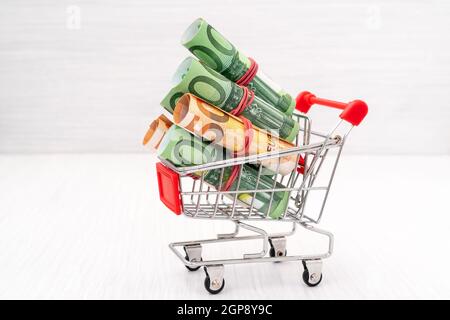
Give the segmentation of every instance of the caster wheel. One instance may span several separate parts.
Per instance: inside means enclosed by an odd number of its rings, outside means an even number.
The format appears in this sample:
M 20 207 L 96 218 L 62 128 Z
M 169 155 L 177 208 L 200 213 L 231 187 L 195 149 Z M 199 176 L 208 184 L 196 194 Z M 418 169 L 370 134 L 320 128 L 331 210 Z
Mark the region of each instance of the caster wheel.
M 223 278 L 222 283 L 222 284 L 220 288 L 216 289 L 212 289 L 211 286 L 211 281 L 209 276 L 206 276 L 204 283 L 204 285 L 207 291 L 212 294 L 216 294 L 220 293 L 223 289 L 225 285 L 225 281 Z
M 309 287 L 314 287 L 318 285 L 319 285 L 322 280 L 322 274 L 320 274 L 320 278 L 318 280 L 316 279 L 317 275 L 318 274 L 314 274 L 314 276 L 312 279 L 311 277 L 308 270 L 306 268 L 303 272 L 302 278 L 306 285 L 311 286 Z
M 279 252 L 276 256 L 275 253 L 275 249 L 272 247 L 271 246 L 269 253 L 270 257 L 277 257 L 275 256 L 279 257 L 286 256 L 287 254 L 287 250 L 286 248 L 284 254 L 279 254 L 282 252 Z
M 200 267 L 201 266 L 195 267 L 190 267 L 186 265 L 185 266 L 189 271 L 194 272 L 192 271 L 197 271 Z M 189 261 L 187 254 L 185 257 L 185 260 Z M 201 260 L 202 262 L 202 259 Z

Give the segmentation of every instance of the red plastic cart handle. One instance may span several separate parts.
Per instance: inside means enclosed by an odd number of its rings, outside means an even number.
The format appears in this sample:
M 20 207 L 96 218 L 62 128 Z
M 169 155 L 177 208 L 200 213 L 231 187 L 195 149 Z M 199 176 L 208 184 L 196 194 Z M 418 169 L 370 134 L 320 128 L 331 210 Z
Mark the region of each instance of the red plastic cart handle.
M 346 103 L 319 98 L 310 92 L 304 91 L 299 94 L 296 99 L 296 109 L 304 113 L 307 113 L 313 104 L 317 104 L 343 110 L 339 117 L 355 126 L 359 125 L 368 113 L 368 106 L 364 101 L 360 100 L 356 100 Z
M 157 177 L 160 199 L 166 206 L 168 208 L 176 214 L 179 215 L 182 213 L 182 206 L 180 194 L 180 189 L 179 176 L 176 172 L 165 166 L 161 163 L 159 161 L 156 165 Z

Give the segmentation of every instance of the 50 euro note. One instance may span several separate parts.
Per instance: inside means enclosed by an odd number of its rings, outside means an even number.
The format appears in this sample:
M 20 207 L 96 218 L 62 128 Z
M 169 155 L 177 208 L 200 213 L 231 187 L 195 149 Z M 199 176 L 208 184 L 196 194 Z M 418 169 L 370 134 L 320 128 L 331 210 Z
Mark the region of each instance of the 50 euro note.
M 162 106 L 172 113 L 179 98 L 186 93 L 191 93 L 199 97 L 209 103 L 227 112 L 230 112 L 237 108 L 244 94 L 243 89 L 225 77 L 193 58 L 189 57 L 183 61 L 177 70 L 173 78 L 174 86 L 161 102 Z M 271 132 L 273 134 L 291 142 L 296 138 L 299 131 L 299 126 L 298 122 L 283 113 L 262 99 L 255 97 L 254 101 L 242 111 L 242 115 L 252 122 L 253 125 Z
M 146 134 L 143 143 L 153 149 L 157 149 L 158 156 L 178 167 L 182 167 L 206 164 L 222 160 L 228 159 L 232 156 L 228 150 L 211 142 L 205 141 L 182 128 L 178 126 L 166 121 L 166 117 L 162 115 L 153 121 Z M 276 182 L 270 177 L 261 175 L 258 180 L 258 170 L 247 164 L 243 164 L 240 175 L 240 179 L 238 190 L 243 192 L 238 193 L 237 200 L 242 204 L 246 206 L 251 206 L 259 212 L 269 216 L 274 219 L 280 218 L 285 211 L 289 200 L 289 192 L 285 191 L 269 192 L 260 191 L 255 193 L 250 191 L 258 189 L 262 190 L 275 188 L 280 189 L 286 188 L 281 184 Z M 202 174 L 205 182 L 218 190 L 221 190 L 221 183 L 228 180 L 232 171 L 232 167 L 225 167 L 221 180 L 221 169 L 210 170 Z M 237 178 L 230 187 L 229 191 L 235 191 L 238 184 Z M 225 194 L 225 196 L 233 198 L 233 194 Z M 199 172 L 195 175 L 200 176 L 202 172 Z
M 190 25 L 183 34 L 181 43 L 189 50 L 200 60 L 213 69 L 232 81 L 236 82 L 246 73 L 250 66 L 250 59 L 240 51 L 221 34 L 203 19 L 199 18 Z M 260 97 L 274 106 L 279 110 L 288 115 L 291 115 L 294 109 L 295 103 L 294 99 L 262 72 L 258 70 L 256 75 L 248 85 L 249 88 L 255 92 L 256 96 Z
M 296 147 L 292 144 L 272 135 L 266 131 L 254 127 L 248 129 L 240 118 L 234 116 L 216 107 L 211 105 L 191 94 L 185 94 L 177 102 L 174 110 L 173 117 L 175 123 L 198 136 L 222 146 L 234 153 L 241 154 L 248 152 L 249 155 L 262 154 L 270 152 L 274 153 Z M 277 172 L 282 175 L 290 174 L 297 166 L 297 157 L 295 154 L 264 160 L 260 163 L 269 170 L 264 173 L 269 175 Z M 249 135 L 253 138 L 246 151 L 245 142 L 246 130 L 252 130 Z
M 173 122 L 164 115 L 162 114 L 150 124 L 149 128 L 146 133 L 143 139 L 143 145 L 149 147 L 150 151 L 154 151 L 158 148 L 161 141 L 164 136 L 169 128 L 173 125 Z

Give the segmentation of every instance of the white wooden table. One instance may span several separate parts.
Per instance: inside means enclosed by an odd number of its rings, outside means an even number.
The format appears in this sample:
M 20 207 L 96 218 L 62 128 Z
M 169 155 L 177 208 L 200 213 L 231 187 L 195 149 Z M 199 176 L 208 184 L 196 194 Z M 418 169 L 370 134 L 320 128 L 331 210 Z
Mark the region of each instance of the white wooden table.
M 168 242 L 206 237 L 231 229 L 231 225 L 206 221 L 197 221 L 173 214 L 158 201 L 153 155 L 4 155 L 0 156 L 0 298 L 60 298 L 105 299 L 109 298 L 142 299 L 177 299 L 212 298 L 203 288 L 204 272 L 189 273 L 167 247 Z M 450 298 L 450 240 L 450 206 L 448 202 L 450 174 L 449 157 L 368 157 L 344 155 L 337 174 L 322 226 L 334 232 L 336 238 L 334 255 L 324 263 L 324 279 L 318 288 L 308 288 L 301 282 L 301 263 L 237 265 L 225 267 L 226 288 L 218 298 L 285 299 L 377 298 Z M 290 253 L 315 248 L 317 241 L 300 236 L 287 244 Z M 209 249 L 208 255 L 241 254 L 242 248 Z

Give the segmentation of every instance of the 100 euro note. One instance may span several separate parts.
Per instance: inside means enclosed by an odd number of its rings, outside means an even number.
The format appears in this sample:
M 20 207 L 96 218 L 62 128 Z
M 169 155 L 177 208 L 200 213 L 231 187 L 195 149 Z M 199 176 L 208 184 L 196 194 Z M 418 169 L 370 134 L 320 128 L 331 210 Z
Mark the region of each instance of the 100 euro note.
M 173 78 L 173 87 L 161 102 L 162 106 L 172 113 L 176 103 L 181 96 L 186 93 L 190 93 L 223 110 L 229 112 L 237 108 L 243 96 L 243 89 L 225 77 L 193 58 L 187 58 L 181 64 L 177 70 Z M 286 140 L 291 142 L 296 138 L 299 131 L 299 124 L 289 116 L 286 115 L 262 99 L 256 97 L 253 101 L 241 114 L 253 123 L 252 124 Z
M 204 141 L 176 125 L 172 125 L 168 126 L 164 116 L 160 117 L 153 121 L 144 139 L 144 144 L 148 144 L 152 148 L 157 147 L 157 153 L 159 157 L 169 162 L 178 167 L 182 167 L 207 164 L 217 161 L 228 159 L 231 157 L 230 152 L 223 148 L 210 142 Z M 246 192 L 239 193 L 237 199 L 246 206 L 251 206 L 259 212 L 267 215 L 274 219 L 280 218 L 285 211 L 289 200 L 289 192 L 285 191 L 269 192 L 265 192 L 261 191 L 256 193 Z M 280 189 L 285 188 L 281 183 L 275 182 L 271 177 L 260 175 L 258 180 L 258 170 L 247 164 L 244 164 L 240 174 L 239 191 L 251 191 L 257 189 L 263 190 L 275 188 Z M 221 169 L 216 169 L 205 172 L 203 176 L 204 181 L 218 190 L 221 190 L 221 183 L 228 180 L 232 171 L 232 167 L 225 167 L 221 180 Z M 237 187 L 238 183 L 237 178 L 228 190 L 234 191 Z M 233 197 L 233 194 L 226 194 L 227 197 Z M 198 171 L 197 175 L 202 174 Z M 273 197 L 272 202 L 269 200 Z
M 222 35 L 218 32 L 201 17 L 192 23 L 183 34 L 181 43 L 204 63 L 230 80 L 235 82 L 241 78 L 250 67 L 250 60 Z M 285 92 L 267 76 L 262 71 L 258 70 L 257 74 L 247 86 L 254 91 L 256 95 L 268 102 L 287 115 L 291 115 L 295 106 L 295 101 L 289 94 Z
M 251 155 L 273 153 L 277 153 L 288 150 L 295 147 L 293 144 L 273 136 L 269 133 L 263 130 L 256 128 L 247 128 L 241 119 L 205 102 L 191 94 L 185 94 L 177 102 L 173 115 L 173 119 L 176 124 L 184 128 L 190 132 L 209 141 L 211 141 L 224 147 L 237 155 L 243 155 L 247 153 Z M 262 165 L 269 170 L 264 174 L 271 174 L 278 173 L 282 175 L 286 175 L 292 172 L 297 166 L 297 154 L 292 154 L 260 161 Z M 251 136 L 252 140 L 246 151 L 245 143 L 245 135 Z

